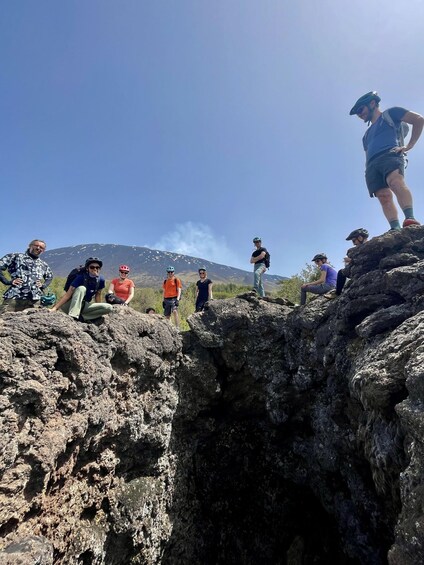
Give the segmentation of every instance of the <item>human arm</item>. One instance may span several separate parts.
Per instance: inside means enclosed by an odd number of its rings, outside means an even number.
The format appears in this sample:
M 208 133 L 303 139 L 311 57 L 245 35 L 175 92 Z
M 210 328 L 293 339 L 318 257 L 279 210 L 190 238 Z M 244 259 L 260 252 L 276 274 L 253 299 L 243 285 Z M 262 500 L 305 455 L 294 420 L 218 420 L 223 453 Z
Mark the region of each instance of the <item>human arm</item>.
M 53 307 L 48 310 L 51 311 L 56 311 L 63 305 L 70 300 L 75 290 L 75 287 L 71 286 L 70 286 L 68 290 L 62 297 Z
M 101 303 L 102 301 L 102 289 L 100 289 L 96 292 L 95 297 L 95 302 L 97 303 Z
M 320 268 L 320 275 L 318 279 L 317 280 L 306 283 L 303 284 L 301 288 L 307 288 L 307 287 L 321 284 L 325 283 L 327 274 L 324 265 Z
M 265 257 L 266 253 L 265 251 L 262 251 L 259 255 L 255 257 L 252 255 L 250 259 L 250 263 L 254 264 L 261 260 Z
M 134 285 L 132 285 L 129 290 L 129 295 L 127 299 L 124 304 L 127 305 L 128 305 L 133 298 L 134 296 L 135 289 Z
M 19 286 L 23 283 L 23 279 L 19 278 L 20 277 L 13 278 L 11 273 L 11 279 L 6 278 L 3 274 L 3 271 L 8 271 L 10 274 L 9 268 L 14 262 L 14 258 L 15 258 L 14 254 L 9 254 L 5 256 L 0 260 L 0 280 L 4 285 L 9 286 Z
M 112 281 L 109 286 L 108 293 L 109 294 L 114 294 L 114 285 Z
M 213 283 L 211 281 L 208 286 L 208 300 L 212 300 L 213 299 L 212 290 Z
M 403 116 L 401 120 L 402 121 L 412 125 L 411 136 L 406 146 L 400 147 L 396 147 L 392 150 L 397 153 L 403 153 L 407 152 L 412 149 L 420 137 L 424 126 L 424 117 L 417 113 L 411 111 L 407 111 Z
M 177 285 L 177 300 L 179 301 L 181 297 L 182 289 L 181 280 L 180 282 L 179 278 L 176 287 Z
M 48 287 L 52 281 L 53 277 L 53 273 L 51 269 L 46 265 L 46 269 L 44 275 L 44 281 L 37 281 L 36 285 L 40 288 L 44 289 Z

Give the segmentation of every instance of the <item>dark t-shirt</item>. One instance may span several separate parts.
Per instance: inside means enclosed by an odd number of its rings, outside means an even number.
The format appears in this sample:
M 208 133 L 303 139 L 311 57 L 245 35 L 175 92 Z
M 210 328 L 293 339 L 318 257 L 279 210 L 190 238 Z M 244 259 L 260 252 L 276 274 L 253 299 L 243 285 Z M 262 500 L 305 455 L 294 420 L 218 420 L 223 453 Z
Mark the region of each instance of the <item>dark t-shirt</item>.
M 211 285 L 212 281 L 211 280 L 207 278 L 202 282 L 201 280 L 197 281 L 196 285 L 199 291 L 197 298 L 197 302 L 206 302 L 208 299 L 208 288 L 210 283 Z
M 388 124 L 381 115 L 367 130 L 363 138 L 363 144 L 366 155 L 366 161 L 367 163 L 378 154 L 386 152 L 399 145 L 395 128 Z M 398 127 L 407 110 L 401 107 L 392 107 L 388 111 L 396 126 Z
M 257 248 L 252 254 L 252 257 L 257 257 L 263 252 L 267 252 L 266 248 L 262 247 Z M 254 263 L 254 265 L 259 265 L 257 264 L 265 263 L 265 257 L 262 258 L 262 259 Z
M 98 287 L 97 282 L 95 277 L 90 277 L 83 274 L 80 274 L 72 281 L 71 286 L 76 288 L 80 286 L 86 286 L 87 290 L 85 298 L 86 302 L 90 302 L 93 297 L 97 292 L 97 291 L 105 288 L 105 279 L 101 276 L 99 276 Z

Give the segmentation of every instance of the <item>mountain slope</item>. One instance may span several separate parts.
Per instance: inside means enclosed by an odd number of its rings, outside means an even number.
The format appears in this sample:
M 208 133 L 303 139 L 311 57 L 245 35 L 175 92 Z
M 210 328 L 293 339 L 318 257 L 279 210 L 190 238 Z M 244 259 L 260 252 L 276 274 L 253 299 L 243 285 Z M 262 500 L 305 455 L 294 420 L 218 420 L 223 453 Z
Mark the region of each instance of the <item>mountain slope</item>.
M 102 275 L 109 279 L 118 275 L 118 268 L 120 264 L 125 264 L 131 267 L 130 278 L 143 287 L 160 285 L 166 276 L 166 269 L 168 265 L 174 266 L 176 274 L 185 283 L 193 282 L 199 279 L 197 271 L 200 266 L 205 266 L 208 272 L 208 276 L 216 283 L 230 283 L 250 285 L 253 283 L 253 272 L 223 265 L 202 259 L 180 254 L 150 249 L 145 247 L 129 246 L 110 244 L 84 244 L 76 246 L 60 248 L 46 251 L 43 258 L 49 265 L 56 276 L 65 277 L 74 267 L 84 263 L 88 257 L 97 257 L 103 261 Z M 275 288 L 279 281 L 285 278 L 277 275 L 265 275 L 265 284 L 268 289 Z

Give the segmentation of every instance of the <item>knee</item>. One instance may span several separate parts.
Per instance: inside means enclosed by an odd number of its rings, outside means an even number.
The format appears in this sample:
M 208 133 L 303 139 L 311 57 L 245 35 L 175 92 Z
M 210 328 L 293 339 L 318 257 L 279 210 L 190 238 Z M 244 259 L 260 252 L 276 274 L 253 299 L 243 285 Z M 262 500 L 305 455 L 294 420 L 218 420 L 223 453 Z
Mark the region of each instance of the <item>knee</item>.
M 379 191 L 375 194 L 378 199 L 382 205 L 388 204 L 389 203 L 393 201 L 393 195 L 390 189 L 384 189 Z

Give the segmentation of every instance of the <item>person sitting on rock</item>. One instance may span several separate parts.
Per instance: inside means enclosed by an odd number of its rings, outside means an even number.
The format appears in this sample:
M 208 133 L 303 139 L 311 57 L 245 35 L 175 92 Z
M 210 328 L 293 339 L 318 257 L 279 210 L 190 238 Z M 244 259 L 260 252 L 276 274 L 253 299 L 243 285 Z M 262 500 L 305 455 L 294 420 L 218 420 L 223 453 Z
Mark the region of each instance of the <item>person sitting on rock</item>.
M 111 281 L 108 292 L 105 297 L 106 302 L 110 304 L 115 304 L 128 305 L 134 296 L 134 290 L 135 286 L 133 281 L 128 278 L 130 270 L 127 265 L 120 265 L 119 270 L 119 278 L 115 278 Z
M 336 284 L 336 288 L 328 293 L 324 294 L 324 297 L 328 299 L 333 299 L 337 297 L 341 294 L 347 279 L 350 278 L 351 271 L 352 265 L 352 259 L 347 256 L 344 259 L 345 267 L 337 272 L 337 277 Z M 366 242 L 369 236 L 369 232 L 365 228 L 360 228 L 351 232 L 346 239 L 347 241 L 351 241 L 355 247 L 361 245 Z
M 318 280 L 303 284 L 301 287 L 301 297 L 300 304 L 303 305 L 306 303 L 307 292 L 315 294 L 325 294 L 334 288 L 336 284 L 337 273 L 335 269 L 328 264 L 326 255 L 322 253 L 315 255 L 312 260 L 321 272 Z
M 59 308 L 73 318 L 82 321 L 90 321 L 112 312 L 113 306 L 102 302 L 101 292 L 105 287 L 105 279 L 99 273 L 103 265 L 102 261 L 94 257 L 90 257 L 85 263 L 85 271 L 75 277 L 66 293 L 49 311 L 57 311 Z M 94 296 L 94 303 L 90 302 Z

